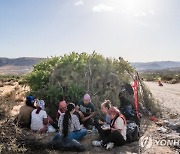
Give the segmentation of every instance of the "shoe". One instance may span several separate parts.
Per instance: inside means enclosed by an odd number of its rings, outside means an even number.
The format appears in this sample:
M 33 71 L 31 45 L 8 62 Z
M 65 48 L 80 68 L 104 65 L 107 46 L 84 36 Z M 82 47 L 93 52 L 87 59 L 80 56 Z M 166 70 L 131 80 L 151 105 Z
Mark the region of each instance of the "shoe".
M 92 145 L 97 147 L 101 147 L 102 145 L 102 141 L 92 141 Z
M 87 130 L 87 133 L 90 134 L 92 133 L 92 130 Z
M 106 145 L 106 149 L 108 150 L 113 148 L 114 147 L 114 143 L 110 142 Z

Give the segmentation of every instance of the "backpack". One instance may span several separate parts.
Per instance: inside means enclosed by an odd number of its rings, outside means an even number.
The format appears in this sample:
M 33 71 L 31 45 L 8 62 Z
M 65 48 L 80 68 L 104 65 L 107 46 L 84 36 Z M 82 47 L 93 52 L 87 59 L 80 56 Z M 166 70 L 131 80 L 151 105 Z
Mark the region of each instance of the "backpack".
M 140 137 L 140 135 L 139 130 L 140 132 L 139 127 L 134 121 L 127 121 L 127 125 L 126 138 L 127 136 L 126 142 L 129 143 L 136 141 L 138 141 Z

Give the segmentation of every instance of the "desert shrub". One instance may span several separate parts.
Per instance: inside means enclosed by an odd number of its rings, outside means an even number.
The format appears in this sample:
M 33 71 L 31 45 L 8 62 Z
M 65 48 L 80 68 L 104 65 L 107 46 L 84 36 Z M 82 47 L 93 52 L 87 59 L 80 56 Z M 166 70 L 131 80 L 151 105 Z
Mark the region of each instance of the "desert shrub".
M 3 82 L 9 82 L 13 81 L 14 82 L 19 80 L 20 76 L 16 75 L 0 75 L 0 81 Z
M 160 108 L 159 104 L 160 106 L 159 102 L 157 102 L 154 98 L 152 94 L 145 84 L 142 82 L 140 82 L 141 87 L 140 85 L 141 90 L 140 91 L 142 92 L 139 92 L 139 103 L 141 108 L 139 109 L 144 110 L 141 112 L 148 114 L 152 114 L 154 115 L 159 112 L 159 113 L 161 112 Z
M 53 113 L 56 109 L 58 101 L 63 100 L 76 103 L 82 98 L 85 93 L 90 93 L 92 99 L 97 107 L 104 99 L 110 99 L 114 105 L 121 105 L 118 96 L 121 85 L 128 82 L 129 84 L 131 79 L 129 75 L 126 70 L 129 72 L 133 72 L 134 71 L 128 62 L 124 61 L 122 58 L 116 59 L 106 58 L 99 54 L 95 53 L 91 54 L 83 53 L 80 54 L 73 52 L 68 55 L 64 55 L 60 57 L 52 57 L 34 66 L 33 72 L 25 77 L 25 82 L 29 85 L 31 90 L 30 93 L 40 99 L 45 99 L 46 103 L 49 113 Z
M 78 103 L 85 93 L 89 93 L 91 96 L 97 110 L 99 107 L 101 102 L 107 99 L 112 101 L 113 105 L 120 106 L 119 94 L 121 90 L 123 84 L 132 82 L 132 75 L 134 72 L 134 70 L 129 63 L 122 58 L 116 59 L 110 58 L 106 58 L 101 55 L 94 52 L 93 54 L 82 53 L 80 54 L 73 52 L 68 55 L 64 55 L 60 57 L 53 57 L 46 60 L 34 66 L 33 72 L 25 77 L 25 82 L 29 85 L 31 90 L 30 93 L 40 99 L 44 99 L 46 103 L 48 113 L 53 117 L 55 112 L 57 109 L 57 103 L 61 100 L 65 100 L 68 102 L 73 102 L 76 104 Z

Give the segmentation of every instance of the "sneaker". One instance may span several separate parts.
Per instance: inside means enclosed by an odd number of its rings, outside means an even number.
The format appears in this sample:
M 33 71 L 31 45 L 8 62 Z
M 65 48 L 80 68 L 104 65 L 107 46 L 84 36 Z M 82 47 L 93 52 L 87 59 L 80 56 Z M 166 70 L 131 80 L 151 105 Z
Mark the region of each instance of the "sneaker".
M 92 133 L 92 130 L 87 130 L 87 133 L 90 134 Z
M 94 146 L 101 147 L 102 145 L 102 141 L 92 141 L 92 145 Z
M 113 148 L 114 147 L 114 143 L 110 142 L 106 145 L 106 149 L 108 150 Z

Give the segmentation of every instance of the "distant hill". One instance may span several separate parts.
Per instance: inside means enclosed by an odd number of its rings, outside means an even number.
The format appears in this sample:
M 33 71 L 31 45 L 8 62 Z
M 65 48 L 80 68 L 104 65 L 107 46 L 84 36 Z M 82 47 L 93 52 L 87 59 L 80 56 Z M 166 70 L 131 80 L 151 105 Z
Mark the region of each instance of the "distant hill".
M 29 57 L 13 58 L 14 59 L 0 57 L 0 75 L 18 75 L 25 74 L 32 71 L 33 67 L 33 65 L 34 65 L 45 59 L 46 58 L 39 58 Z
M 7 65 L 16 66 L 31 66 L 38 63 L 45 58 L 35 58 L 27 57 L 23 57 L 21 58 L 16 58 L 12 59 L 6 58 L 0 58 L 0 67 L 3 66 Z
M 11 58 L 8 58 L 0 57 L 0 75 L 18 75 L 25 74 L 32 71 L 34 65 L 45 59 L 45 58 L 26 57 L 25 57 L 9 59 Z M 149 71 L 166 70 L 180 70 L 180 62 L 168 61 L 160 61 L 158 62 L 132 62 L 131 65 L 137 69 L 135 70 L 142 71 Z
M 156 62 L 132 62 L 131 65 L 137 69 L 135 70 L 142 71 L 146 71 L 153 70 L 151 71 L 156 70 L 164 70 L 168 69 L 166 70 L 172 70 L 170 69 L 175 70 L 177 69 L 178 71 L 180 68 L 180 62 L 170 61 L 158 61 Z

